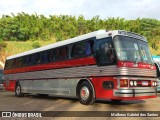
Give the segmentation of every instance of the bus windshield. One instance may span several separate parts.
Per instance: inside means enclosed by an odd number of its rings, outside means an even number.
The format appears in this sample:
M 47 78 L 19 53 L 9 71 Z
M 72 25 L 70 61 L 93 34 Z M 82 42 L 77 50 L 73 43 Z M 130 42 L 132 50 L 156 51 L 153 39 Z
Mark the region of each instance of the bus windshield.
M 147 42 L 136 39 L 131 37 L 123 36 L 117 36 L 114 38 L 114 42 L 117 55 L 119 60 L 123 61 L 127 61 L 136 62 L 134 63 L 142 62 L 150 64 L 153 64 L 153 60 L 152 60 L 150 52 L 148 46 Z

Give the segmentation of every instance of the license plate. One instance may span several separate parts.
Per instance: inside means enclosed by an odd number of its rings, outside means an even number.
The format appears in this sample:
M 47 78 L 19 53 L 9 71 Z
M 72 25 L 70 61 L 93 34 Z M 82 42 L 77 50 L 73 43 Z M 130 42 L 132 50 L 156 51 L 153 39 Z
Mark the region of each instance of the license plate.
M 144 86 L 148 86 L 148 81 L 142 81 L 142 85 Z

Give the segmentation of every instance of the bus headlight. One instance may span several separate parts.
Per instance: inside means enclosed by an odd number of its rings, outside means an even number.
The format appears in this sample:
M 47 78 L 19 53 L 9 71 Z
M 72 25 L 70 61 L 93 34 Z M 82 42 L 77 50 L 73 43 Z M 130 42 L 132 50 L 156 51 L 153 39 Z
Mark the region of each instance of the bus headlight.
M 130 81 L 130 86 L 133 86 L 133 81 Z
M 152 82 L 152 86 L 154 86 L 154 82 Z
M 137 86 L 137 81 L 134 81 L 134 86 Z
M 157 86 L 157 84 L 158 83 L 154 82 L 154 85 Z

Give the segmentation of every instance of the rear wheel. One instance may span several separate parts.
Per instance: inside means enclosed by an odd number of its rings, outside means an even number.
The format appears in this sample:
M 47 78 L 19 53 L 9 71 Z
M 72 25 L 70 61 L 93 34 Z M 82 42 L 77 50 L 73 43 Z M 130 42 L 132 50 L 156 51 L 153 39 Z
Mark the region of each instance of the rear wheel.
M 92 104 L 95 102 L 94 94 L 93 89 L 89 82 L 85 81 L 81 83 L 78 88 L 78 98 L 81 104 L 87 105 Z
M 15 96 L 20 97 L 24 96 L 24 95 L 21 91 L 21 86 L 18 82 L 15 89 Z

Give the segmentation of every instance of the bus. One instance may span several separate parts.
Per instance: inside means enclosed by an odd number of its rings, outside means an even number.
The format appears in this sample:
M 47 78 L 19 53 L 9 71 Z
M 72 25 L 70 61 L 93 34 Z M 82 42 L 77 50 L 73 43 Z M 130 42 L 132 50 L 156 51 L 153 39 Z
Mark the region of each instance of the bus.
M 86 105 L 93 104 L 97 99 L 104 100 L 108 99 L 113 101 L 132 100 L 142 99 L 149 98 L 157 98 L 157 92 L 156 88 L 157 84 L 156 69 L 151 56 L 146 38 L 140 35 L 135 33 L 122 30 L 114 30 L 110 31 L 104 30 L 99 30 L 90 33 L 66 40 L 35 49 L 15 55 L 8 57 L 5 64 L 4 73 L 5 80 L 4 85 L 6 90 L 15 92 L 15 96 L 20 97 L 26 94 L 42 94 L 53 96 L 70 97 L 77 98 L 82 104 Z

